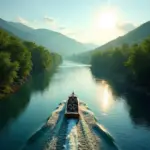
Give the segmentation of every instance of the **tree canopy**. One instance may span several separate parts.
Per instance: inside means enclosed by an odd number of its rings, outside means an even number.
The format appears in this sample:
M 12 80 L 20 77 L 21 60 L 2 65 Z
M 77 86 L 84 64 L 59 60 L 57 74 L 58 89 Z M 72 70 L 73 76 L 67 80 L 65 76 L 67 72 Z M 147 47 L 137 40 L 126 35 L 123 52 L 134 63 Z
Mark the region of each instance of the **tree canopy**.
M 93 53 L 91 62 L 92 66 L 92 72 L 98 76 L 100 76 L 106 78 L 112 78 L 118 80 L 125 78 L 133 82 L 134 84 L 145 87 L 149 87 L 150 83 L 150 77 L 149 79 L 150 73 L 150 38 L 148 38 L 141 43 L 139 44 L 135 44 L 130 46 L 126 44 L 122 45 L 121 47 L 113 48 L 109 50 L 103 51 L 97 51 L 94 53 Z
M 6 32 L 1 29 L 0 30 L 0 79 L 0 94 L 6 93 L 10 93 L 13 89 L 13 85 L 18 83 L 22 80 L 26 79 L 33 71 L 33 73 L 37 73 L 45 69 L 58 65 L 61 61 L 61 56 L 55 53 L 51 53 L 44 47 L 37 45 L 33 42 L 23 41 L 18 38 L 13 36 Z

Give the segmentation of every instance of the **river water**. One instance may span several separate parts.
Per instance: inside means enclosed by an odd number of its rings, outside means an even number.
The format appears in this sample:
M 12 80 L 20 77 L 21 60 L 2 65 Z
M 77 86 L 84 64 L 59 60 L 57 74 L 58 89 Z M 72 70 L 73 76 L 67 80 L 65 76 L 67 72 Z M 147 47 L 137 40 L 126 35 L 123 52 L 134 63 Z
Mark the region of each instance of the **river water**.
M 28 140 L 45 122 L 52 112 L 53 112 L 60 102 L 67 99 L 68 95 L 69 95 L 74 91 L 81 101 L 87 104 L 90 109 L 94 112 L 95 116 L 100 124 L 103 125 L 115 140 L 115 142 L 121 150 L 150 150 L 150 116 L 149 103 L 146 98 L 138 95 L 136 93 L 124 95 L 125 94 L 117 94 L 116 89 L 112 86 L 106 81 L 98 79 L 95 79 L 91 72 L 89 64 L 87 65 L 66 61 L 64 61 L 62 65 L 52 74 L 47 73 L 43 73 L 30 79 L 18 92 L 14 94 L 9 98 L 0 101 L 0 150 L 20 150 L 26 144 Z

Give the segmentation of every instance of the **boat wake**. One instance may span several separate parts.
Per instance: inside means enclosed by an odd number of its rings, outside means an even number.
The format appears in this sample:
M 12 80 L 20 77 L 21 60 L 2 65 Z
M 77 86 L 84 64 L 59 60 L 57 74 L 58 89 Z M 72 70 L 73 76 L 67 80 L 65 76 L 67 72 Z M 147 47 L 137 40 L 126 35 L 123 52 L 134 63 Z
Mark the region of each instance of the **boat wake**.
M 68 122 L 67 135 L 66 139 L 66 143 L 64 147 L 65 147 L 65 150 L 77 150 L 78 148 L 78 135 L 77 131 L 78 133 L 77 129 L 77 125 L 76 127 L 78 120 L 76 119 L 69 119 Z
M 61 103 L 60 104 L 47 120 L 45 124 L 30 137 L 25 145 L 22 149 L 25 150 L 34 150 L 32 149 L 41 150 L 93 150 L 116 150 L 118 149 L 113 138 L 104 127 L 97 122 L 95 117 L 92 111 L 88 108 L 86 104 L 82 102 L 80 102 L 80 119 L 66 119 L 64 115 L 65 111 L 65 102 Z

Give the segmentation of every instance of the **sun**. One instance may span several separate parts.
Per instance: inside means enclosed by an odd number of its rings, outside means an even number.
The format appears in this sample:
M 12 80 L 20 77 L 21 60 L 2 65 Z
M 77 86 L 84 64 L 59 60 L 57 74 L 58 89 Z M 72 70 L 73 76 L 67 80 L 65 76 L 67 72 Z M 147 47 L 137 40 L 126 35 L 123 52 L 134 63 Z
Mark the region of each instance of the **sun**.
M 99 28 L 104 29 L 114 29 L 116 27 L 117 21 L 117 15 L 112 11 L 104 11 L 106 12 L 101 12 L 98 18 L 98 24 Z

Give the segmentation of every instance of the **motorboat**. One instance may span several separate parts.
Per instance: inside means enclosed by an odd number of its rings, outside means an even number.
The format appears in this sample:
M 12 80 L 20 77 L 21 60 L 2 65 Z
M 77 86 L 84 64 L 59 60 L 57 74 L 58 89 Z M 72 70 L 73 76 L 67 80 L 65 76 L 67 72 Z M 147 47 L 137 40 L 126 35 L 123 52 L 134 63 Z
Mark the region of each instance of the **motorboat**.
M 74 91 L 71 95 L 71 97 L 70 95 L 66 103 L 66 107 L 65 116 L 68 118 L 79 118 L 80 114 L 79 116 L 79 101 L 77 97 L 74 93 Z

